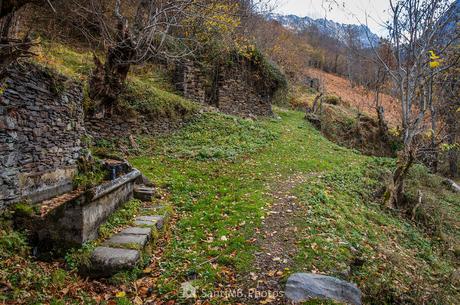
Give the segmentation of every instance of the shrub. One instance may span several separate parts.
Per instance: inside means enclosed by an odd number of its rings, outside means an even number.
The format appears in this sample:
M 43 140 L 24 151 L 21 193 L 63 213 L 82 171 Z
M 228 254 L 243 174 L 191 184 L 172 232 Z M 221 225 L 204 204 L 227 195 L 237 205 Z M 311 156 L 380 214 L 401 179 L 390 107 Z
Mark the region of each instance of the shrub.
M 328 104 L 335 105 L 339 105 L 341 102 L 341 98 L 337 96 L 333 95 L 327 95 L 323 97 L 322 102 Z

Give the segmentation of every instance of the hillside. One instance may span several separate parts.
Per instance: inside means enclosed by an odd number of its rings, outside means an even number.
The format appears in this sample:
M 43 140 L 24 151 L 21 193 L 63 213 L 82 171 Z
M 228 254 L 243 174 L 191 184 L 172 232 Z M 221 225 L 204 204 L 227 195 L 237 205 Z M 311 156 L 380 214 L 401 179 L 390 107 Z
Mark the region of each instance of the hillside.
M 359 86 L 352 87 L 350 81 L 343 77 L 322 71 L 318 69 L 306 68 L 304 73 L 309 76 L 317 78 L 324 84 L 325 90 L 328 94 L 332 94 L 341 98 L 347 106 L 352 107 L 369 115 L 374 117 L 376 116 L 375 105 L 375 94 L 364 89 L 363 87 Z M 380 94 L 380 102 L 385 110 L 385 118 L 392 127 L 396 127 L 400 119 L 399 106 L 394 98 L 386 94 Z

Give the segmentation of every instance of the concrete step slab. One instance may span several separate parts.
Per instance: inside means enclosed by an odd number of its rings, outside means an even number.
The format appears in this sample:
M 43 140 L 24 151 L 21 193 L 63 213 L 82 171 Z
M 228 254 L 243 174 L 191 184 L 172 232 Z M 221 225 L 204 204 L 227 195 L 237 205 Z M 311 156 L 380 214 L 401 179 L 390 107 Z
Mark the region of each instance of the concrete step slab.
M 148 236 L 146 235 L 121 234 L 117 234 L 113 236 L 108 240 L 103 243 L 104 246 L 125 246 L 132 245 L 140 248 L 141 250 L 146 245 L 148 240 Z
M 150 206 L 141 208 L 141 211 L 148 213 L 149 212 L 154 213 L 158 211 L 164 211 L 166 208 L 166 206 L 162 205 L 158 205 L 154 206 Z
M 142 185 L 136 185 L 134 188 L 134 190 L 133 195 L 134 193 L 134 198 L 143 201 L 150 202 L 154 196 L 155 194 L 155 188 Z
M 137 225 L 156 226 L 157 229 L 162 229 L 164 225 L 164 216 L 156 215 L 152 215 L 154 216 L 140 216 L 136 218 L 134 223 Z
M 110 276 L 118 272 L 134 268 L 136 264 L 140 258 L 140 253 L 138 250 L 122 249 L 118 248 L 106 247 L 101 246 L 96 248 L 93 252 L 91 258 L 91 263 L 90 274 L 95 277 L 105 277 Z
M 152 230 L 151 228 L 147 227 L 128 227 L 121 231 L 119 234 L 128 235 L 146 235 L 149 237 L 151 236 Z

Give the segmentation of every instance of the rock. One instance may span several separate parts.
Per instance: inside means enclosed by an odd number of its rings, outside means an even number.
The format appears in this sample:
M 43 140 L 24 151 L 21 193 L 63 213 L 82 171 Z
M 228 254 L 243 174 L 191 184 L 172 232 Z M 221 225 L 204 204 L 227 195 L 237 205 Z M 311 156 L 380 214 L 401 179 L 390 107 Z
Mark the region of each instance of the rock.
M 136 250 L 122 249 L 107 247 L 97 247 L 92 254 L 91 259 L 91 267 L 89 273 L 93 276 L 98 277 L 102 277 L 109 276 L 121 271 L 135 267 L 136 264 L 140 258 L 140 253 Z
M 143 248 L 146 244 L 148 240 L 148 236 L 146 235 L 121 234 L 117 234 L 113 236 L 108 240 L 103 243 L 103 245 L 109 246 L 124 245 L 135 245 L 139 247 L 139 248 Z
M 460 186 L 454 181 L 450 179 L 447 179 L 443 182 L 445 182 L 445 184 L 449 186 L 453 192 L 459 193 L 460 191 Z
M 165 213 L 167 212 L 165 210 L 166 206 L 162 205 L 154 205 L 156 206 L 151 206 L 143 208 L 142 207 L 142 211 L 146 212 L 146 214 L 152 213 L 150 214 L 152 214 L 156 212 Z
M 326 299 L 344 302 L 348 304 L 359 305 L 361 304 L 361 292 L 356 285 L 333 277 L 323 275 L 304 273 L 297 273 L 290 276 L 287 281 L 285 292 L 287 298 L 295 302 L 304 302 L 310 299 L 318 298 L 319 299 Z
M 136 218 L 134 223 L 137 225 L 143 225 L 152 226 L 156 226 L 158 230 L 162 229 L 162 228 L 164 224 L 164 217 L 162 216 L 157 215 L 153 216 L 140 216 Z
M 134 198 L 139 200 L 148 202 L 152 201 L 152 199 L 155 193 L 155 189 L 151 187 L 149 187 L 142 185 L 136 185 L 134 189 Z

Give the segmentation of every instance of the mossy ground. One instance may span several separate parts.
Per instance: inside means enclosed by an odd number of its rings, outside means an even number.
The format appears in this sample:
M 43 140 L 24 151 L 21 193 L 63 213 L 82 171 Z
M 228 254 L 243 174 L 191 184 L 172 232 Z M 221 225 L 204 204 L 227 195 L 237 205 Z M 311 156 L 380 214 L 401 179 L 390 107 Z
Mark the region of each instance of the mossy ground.
M 448 243 L 432 234 L 429 230 L 395 211 L 386 211 L 376 201 L 374 195 L 383 185 L 380 179 L 393 165 L 393 159 L 366 157 L 330 142 L 303 119 L 303 113 L 276 109 L 282 120 L 266 119 L 254 122 L 216 114 L 206 114 L 187 127 L 171 135 L 155 139 L 142 139 L 141 155 L 133 156 L 130 161 L 159 186 L 168 190 L 176 215 L 170 230 L 171 237 L 157 260 L 158 272 L 151 276 L 146 274 L 141 280 L 150 283 L 154 295 L 143 295 L 133 282 L 135 277 L 125 276 L 123 281 L 126 298 L 148 300 L 152 298 L 187 303 L 181 296 L 180 284 L 191 279 L 198 288 L 198 294 L 202 297 L 212 291 L 238 287 L 239 279 L 251 272 L 257 247 L 253 241 L 262 221 L 268 215 L 273 198 L 270 193 L 270 187 L 292 176 L 316 173 L 305 183 L 297 185 L 292 191 L 302 208 L 297 225 L 297 253 L 294 263 L 284 276 L 297 271 L 311 271 L 335 275 L 357 283 L 364 293 L 364 302 L 370 304 L 419 303 L 442 304 L 454 304 L 459 297 L 452 275 L 458 265 L 458 260 Z M 19 294 L 32 304 L 42 304 L 65 298 L 77 304 L 85 297 L 86 304 L 96 304 L 97 295 L 91 290 L 90 281 L 76 294 L 62 296 L 62 290 L 49 283 L 52 272 L 25 256 L 18 256 L 8 240 L 18 233 L 11 232 L 1 237 L 0 282 L 11 283 L 14 289 L 6 294 L 7 299 Z M 443 188 L 439 180 L 422 169 L 414 168 L 409 189 L 409 195 L 422 186 L 427 197 L 432 196 L 453 220 L 458 220 L 460 197 Z M 458 225 L 450 220 L 437 227 L 448 239 L 459 244 Z M 209 301 L 214 304 L 235 304 L 235 299 L 214 298 Z M 63 282 L 68 283 L 77 277 L 70 271 Z M 15 266 L 18 262 L 24 265 L 18 273 Z M 111 285 L 112 293 L 123 288 Z M 434 179 L 421 182 L 419 177 Z

